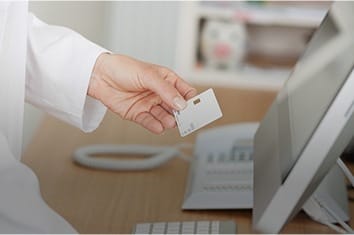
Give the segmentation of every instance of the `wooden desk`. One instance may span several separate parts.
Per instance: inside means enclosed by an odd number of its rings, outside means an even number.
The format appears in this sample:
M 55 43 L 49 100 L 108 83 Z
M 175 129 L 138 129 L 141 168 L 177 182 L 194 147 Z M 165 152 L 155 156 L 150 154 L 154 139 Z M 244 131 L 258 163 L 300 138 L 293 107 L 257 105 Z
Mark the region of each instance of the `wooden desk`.
M 185 190 L 185 185 L 188 172 L 188 163 L 180 159 L 175 159 L 155 170 L 143 172 L 110 172 L 94 170 L 76 165 L 71 161 L 73 151 L 80 146 L 99 143 L 115 143 L 120 144 L 135 143 L 167 145 L 182 142 L 193 142 L 197 134 L 181 138 L 176 130 L 172 130 L 160 136 L 153 135 L 136 125 L 127 121 L 123 121 L 111 113 L 108 113 L 100 127 L 94 133 L 84 134 L 75 128 L 49 117 L 44 120 L 40 129 L 24 155 L 23 161 L 34 170 L 39 178 L 43 196 L 49 205 L 65 218 L 81 233 L 131 233 L 134 223 L 143 222 L 194 220 L 205 220 L 212 219 L 221 220 L 228 219 L 235 220 L 238 225 L 238 233 L 251 233 L 251 210 L 189 211 L 182 211 L 181 207 Z M 219 88 L 215 90 L 224 114 L 223 118 L 215 122 L 209 127 L 232 123 L 260 120 L 275 97 L 275 92 L 244 90 L 223 89 Z M 284 228 L 283 233 L 333 233 L 333 231 L 324 226 L 312 221 L 304 214 L 300 213 L 295 219 Z

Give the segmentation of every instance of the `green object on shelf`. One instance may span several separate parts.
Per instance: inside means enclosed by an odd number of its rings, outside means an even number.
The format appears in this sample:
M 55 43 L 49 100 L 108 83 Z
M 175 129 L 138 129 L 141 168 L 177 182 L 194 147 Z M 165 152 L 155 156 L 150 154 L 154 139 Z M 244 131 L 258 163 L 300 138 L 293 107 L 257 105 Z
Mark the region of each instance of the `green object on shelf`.
M 252 5 L 258 5 L 258 6 L 262 5 L 266 5 L 266 1 L 265 0 L 261 1 L 263 0 L 259 0 L 255 1 L 247 1 L 247 4 Z

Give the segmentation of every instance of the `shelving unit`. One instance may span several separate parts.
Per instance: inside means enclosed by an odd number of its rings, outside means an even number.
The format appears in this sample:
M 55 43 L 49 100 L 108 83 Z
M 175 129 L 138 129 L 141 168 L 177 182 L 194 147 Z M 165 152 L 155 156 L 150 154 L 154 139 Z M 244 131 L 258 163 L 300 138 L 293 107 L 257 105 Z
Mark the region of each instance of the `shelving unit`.
M 201 18 L 229 20 L 231 21 L 240 20 L 247 26 L 267 28 L 282 27 L 292 29 L 296 29 L 315 30 L 321 22 L 327 11 L 328 6 L 324 5 L 315 7 L 280 5 L 263 3 L 261 4 L 252 4 L 241 2 L 185 2 L 181 4 L 176 53 L 176 69 L 181 75 L 192 83 L 197 84 L 208 84 L 218 86 L 237 86 L 276 90 L 280 88 L 288 77 L 291 71 L 291 67 L 277 67 L 263 68 L 247 64 L 242 70 L 232 71 L 213 70 L 209 68 L 201 68 L 200 64 L 196 61 L 199 39 L 199 22 Z

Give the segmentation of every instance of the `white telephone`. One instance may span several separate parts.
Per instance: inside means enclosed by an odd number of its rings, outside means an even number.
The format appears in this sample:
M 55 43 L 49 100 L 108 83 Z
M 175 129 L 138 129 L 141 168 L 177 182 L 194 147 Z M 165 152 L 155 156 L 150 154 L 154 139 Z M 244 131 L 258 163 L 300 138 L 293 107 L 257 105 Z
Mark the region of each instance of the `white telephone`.
M 182 209 L 242 209 L 252 208 L 253 204 L 253 138 L 259 124 L 257 123 L 244 123 L 239 125 L 229 125 L 211 129 L 201 132 L 198 134 L 194 151 L 194 157 L 190 168 L 185 197 Z

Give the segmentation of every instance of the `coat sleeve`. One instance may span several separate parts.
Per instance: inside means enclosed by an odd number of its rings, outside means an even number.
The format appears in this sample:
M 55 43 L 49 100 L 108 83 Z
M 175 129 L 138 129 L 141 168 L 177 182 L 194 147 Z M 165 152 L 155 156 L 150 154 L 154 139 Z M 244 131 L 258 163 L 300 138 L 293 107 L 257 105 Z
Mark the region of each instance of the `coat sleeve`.
M 86 132 L 90 132 L 97 128 L 104 116 L 107 108 L 100 102 L 88 96 L 87 93 L 91 73 L 97 58 L 100 54 L 108 51 L 91 42 L 68 28 L 57 26 L 48 25 L 41 21 L 32 14 L 29 17 L 27 58 L 26 71 L 26 101 L 44 110 L 50 114 L 81 129 Z

